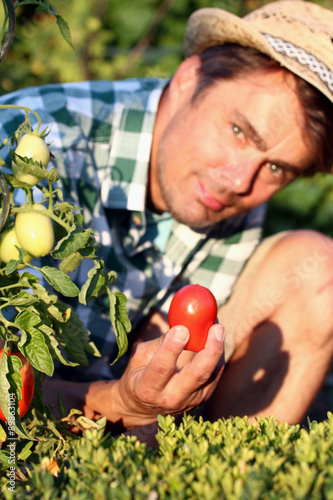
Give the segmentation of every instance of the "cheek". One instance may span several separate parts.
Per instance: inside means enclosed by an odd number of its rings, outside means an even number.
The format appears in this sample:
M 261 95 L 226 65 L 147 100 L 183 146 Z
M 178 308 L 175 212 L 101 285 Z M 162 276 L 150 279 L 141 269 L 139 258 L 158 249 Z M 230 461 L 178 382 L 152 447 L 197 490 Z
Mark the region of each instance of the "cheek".
M 268 201 L 280 188 L 276 186 L 271 185 L 267 185 L 267 183 L 263 182 L 259 173 L 259 177 L 256 180 L 253 187 L 250 198 L 250 204 L 249 208 L 252 208 L 260 204 Z

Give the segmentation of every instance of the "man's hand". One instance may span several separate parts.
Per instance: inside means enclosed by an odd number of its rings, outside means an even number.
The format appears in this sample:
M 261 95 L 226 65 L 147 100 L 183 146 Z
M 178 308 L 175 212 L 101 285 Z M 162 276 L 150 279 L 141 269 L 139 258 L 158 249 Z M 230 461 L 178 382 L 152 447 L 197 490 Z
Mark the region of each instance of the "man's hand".
M 191 357 L 192 359 L 179 368 L 178 360 L 188 341 L 189 333 L 186 327 L 178 326 L 171 329 L 166 335 L 154 340 L 137 344 L 134 348 L 129 362 L 124 374 L 112 389 L 117 389 L 117 401 L 122 408 L 122 423 L 126 429 L 148 424 L 156 420 L 158 414 L 175 414 L 190 410 L 206 401 L 215 389 L 224 368 L 223 356 L 224 340 L 224 330 L 222 325 L 215 324 L 210 329 L 205 348 Z
M 189 333 L 186 327 L 176 326 L 163 335 L 148 341 L 139 341 L 133 348 L 127 368 L 120 380 L 102 381 L 90 383 L 82 383 L 51 380 L 44 384 L 45 400 L 54 400 L 59 389 L 62 397 L 69 407 L 83 408 L 85 416 L 94 420 L 104 416 L 117 427 L 129 430 L 155 422 L 158 414 L 177 414 L 191 410 L 206 401 L 212 394 L 221 376 L 224 366 L 224 329 L 222 325 L 216 324 L 211 327 L 205 347 L 202 351 L 195 353 L 184 350 L 188 340 Z

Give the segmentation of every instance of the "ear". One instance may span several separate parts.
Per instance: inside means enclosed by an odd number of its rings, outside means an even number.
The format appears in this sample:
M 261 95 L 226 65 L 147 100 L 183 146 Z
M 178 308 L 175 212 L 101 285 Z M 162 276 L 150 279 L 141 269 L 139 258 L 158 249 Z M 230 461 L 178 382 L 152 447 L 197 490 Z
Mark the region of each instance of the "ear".
M 198 80 L 201 63 L 200 57 L 197 55 L 193 55 L 182 62 L 174 74 L 169 85 L 171 104 L 178 105 L 190 100 L 196 88 Z

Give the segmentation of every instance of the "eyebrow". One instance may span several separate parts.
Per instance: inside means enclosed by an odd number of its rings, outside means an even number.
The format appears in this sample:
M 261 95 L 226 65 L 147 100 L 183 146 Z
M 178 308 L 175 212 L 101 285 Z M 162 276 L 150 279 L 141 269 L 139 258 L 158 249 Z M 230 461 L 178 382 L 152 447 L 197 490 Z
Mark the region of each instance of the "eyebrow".
M 245 115 L 238 111 L 239 110 L 234 110 L 235 116 L 243 130 L 253 143 L 257 146 L 259 150 L 263 152 L 267 151 L 268 147 L 266 142 L 255 128 L 250 122 Z M 297 167 L 288 163 L 284 161 L 272 161 L 272 163 L 276 163 L 276 165 L 286 171 L 289 171 L 293 173 L 297 176 L 304 174 L 309 167 Z
M 246 116 L 237 110 L 234 111 L 236 119 L 240 122 L 242 128 L 246 134 L 250 139 L 258 148 L 261 151 L 267 151 L 267 144 L 265 140 L 263 139 L 259 133 L 249 121 L 246 117 Z

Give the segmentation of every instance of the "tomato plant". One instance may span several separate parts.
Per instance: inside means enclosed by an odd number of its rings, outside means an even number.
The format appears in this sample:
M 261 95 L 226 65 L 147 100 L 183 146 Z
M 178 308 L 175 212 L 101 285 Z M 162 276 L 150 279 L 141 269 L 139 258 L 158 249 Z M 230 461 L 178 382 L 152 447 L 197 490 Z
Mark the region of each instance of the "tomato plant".
M 18 239 L 16 234 L 15 227 L 11 227 L 6 229 L 0 233 L 0 262 L 7 264 L 11 259 L 18 260 L 19 258 L 19 252 L 17 248 L 21 246 Z M 29 254 L 23 259 L 24 263 L 19 265 L 16 269 L 22 269 L 26 267 L 26 263 L 30 263 L 33 257 Z
M 28 133 L 22 136 L 15 151 L 15 154 L 23 158 L 31 159 L 39 164 L 46 169 L 50 159 L 50 151 L 43 138 L 37 135 Z M 28 174 L 13 161 L 12 166 L 12 170 L 13 174 L 19 181 L 24 182 L 30 185 L 34 185 L 40 182 L 41 178 L 35 175 Z
M 54 233 L 52 221 L 48 215 L 36 212 L 37 211 L 43 211 L 47 210 L 44 205 L 37 203 L 32 206 L 31 211 L 17 213 L 15 221 L 15 228 L 17 237 L 20 244 L 28 253 L 34 257 L 41 257 L 49 254 L 54 246 Z
M 31 365 L 21 352 L 13 352 L 7 351 L 7 356 L 17 356 L 21 360 L 22 366 L 20 370 L 21 377 L 22 381 L 21 393 L 22 397 L 18 404 L 20 412 L 20 417 L 22 418 L 28 410 L 31 404 L 33 398 L 35 385 L 35 380 L 34 371 Z M 2 406 L 8 402 L 0 401 L 1 406 L 0 409 L 0 420 L 6 420 L 2 410 Z M 1 360 L 5 349 L 0 349 L 0 362 Z
M 214 295 L 206 288 L 197 284 L 191 284 L 183 287 L 175 294 L 170 305 L 168 317 L 170 328 L 177 325 L 184 325 L 190 330 L 190 339 L 185 349 L 197 352 L 204 348 L 210 327 L 215 323 L 217 315 L 217 304 Z
M 119 349 L 114 361 L 125 353 L 128 346 L 127 335 L 132 327 L 127 314 L 125 294 L 110 289 L 117 278 L 116 271 L 106 271 L 104 263 L 97 254 L 98 247 L 93 229 L 84 228 L 81 208 L 65 200 L 60 181 L 55 188 L 53 184 L 61 179 L 53 163 L 46 168 L 50 155 L 44 139 L 49 133 L 48 129 L 41 130 L 42 121 L 37 113 L 25 106 L 0 105 L 0 110 L 13 108 L 13 124 L 22 117 L 22 124 L 0 143 L 0 149 L 5 148 L 6 160 L 0 157 L 0 166 L 5 168 L 0 170 L 0 251 L 2 255 L 0 265 L 0 344 L 6 352 L 20 352 L 30 364 L 38 378 L 38 384 L 42 383 L 44 377 L 54 375 L 55 361 L 69 367 L 90 365 L 88 356 L 101 356 L 89 333 L 76 311 L 67 304 L 72 299 L 83 306 L 103 295 L 108 295 L 110 319 Z M 3 355 L 0 365 L 0 398 L 2 402 L 11 397 L 15 402 L 15 409 L 21 397 L 21 365 L 18 357 Z M 15 411 L 15 434 L 24 439 L 32 439 L 30 432 L 20 419 L 26 409 L 22 409 L 21 414 Z M 89 259 L 89 271 L 82 283 L 74 283 L 71 275 L 85 259 Z M 33 186 L 23 177 L 11 175 L 16 172 L 15 165 L 25 174 L 38 177 L 42 181 Z M 21 149 L 28 141 L 34 140 L 35 149 Z M 47 265 L 32 258 L 48 255 Z M 36 404 L 41 404 L 43 397 L 39 390 Z M 33 129 L 30 117 L 31 113 L 37 123 Z M 22 199 L 23 190 L 24 202 L 18 206 L 15 200 Z M 0 443 L 3 429 L 0 425 Z M 27 269 L 17 272 L 26 265 Z M 8 413 L 5 406 L 4 416 Z

